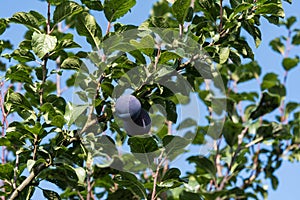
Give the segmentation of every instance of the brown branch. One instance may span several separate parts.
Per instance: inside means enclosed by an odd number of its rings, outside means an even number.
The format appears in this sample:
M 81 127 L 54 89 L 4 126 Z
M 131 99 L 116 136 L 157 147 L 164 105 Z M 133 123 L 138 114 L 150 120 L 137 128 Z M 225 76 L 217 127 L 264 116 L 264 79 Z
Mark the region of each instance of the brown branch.
M 108 22 L 106 31 L 106 35 L 110 32 L 111 24 L 111 22 Z
M 162 150 L 160 155 L 158 159 L 158 165 L 157 165 L 155 173 L 152 174 L 153 180 L 153 188 L 151 196 L 151 200 L 155 200 L 157 197 L 156 191 L 156 187 L 159 175 L 159 170 L 163 163 L 164 163 L 164 159 L 162 158 L 164 153 L 164 150 Z
M 220 21 L 219 28 L 219 32 L 221 32 L 223 28 L 223 0 L 220 0 Z
M 24 188 L 31 184 L 34 178 L 43 170 L 50 166 L 48 163 L 43 163 L 39 165 L 39 166 L 32 170 L 32 171 L 26 179 L 15 189 L 9 199 L 9 200 L 13 200 L 17 198 L 19 194 L 23 191 Z
M 47 30 L 46 30 L 48 35 L 49 33 L 50 35 L 51 30 L 50 23 L 51 17 L 50 19 L 51 15 L 50 17 L 51 11 L 50 9 L 51 7 L 50 1 L 48 1 L 47 12 L 47 20 L 46 24 Z

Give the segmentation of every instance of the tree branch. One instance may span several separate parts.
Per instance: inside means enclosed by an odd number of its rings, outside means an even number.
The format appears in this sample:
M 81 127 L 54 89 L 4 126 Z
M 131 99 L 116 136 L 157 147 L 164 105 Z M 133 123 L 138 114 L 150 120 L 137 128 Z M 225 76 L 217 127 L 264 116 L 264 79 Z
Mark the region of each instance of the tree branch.
M 9 199 L 9 200 L 13 200 L 18 197 L 18 196 L 22 191 L 24 188 L 31 184 L 33 180 L 41 171 L 50 166 L 48 163 L 41 163 L 39 166 L 32 170 L 32 171 L 26 179 L 15 189 Z

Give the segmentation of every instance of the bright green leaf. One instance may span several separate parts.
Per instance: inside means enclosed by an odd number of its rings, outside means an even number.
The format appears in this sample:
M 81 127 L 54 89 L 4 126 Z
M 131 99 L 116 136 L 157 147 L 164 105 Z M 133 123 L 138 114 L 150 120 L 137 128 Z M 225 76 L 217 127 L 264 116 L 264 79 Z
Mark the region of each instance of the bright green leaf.
M 106 18 L 109 22 L 113 22 L 115 21 L 126 14 L 136 3 L 136 0 L 105 0 L 104 3 L 104 13 L 106 17 Z
M 295 57 L 297 58 L 284 58 L 282 62 L 282 64 L 284 68 L 284 69 L 288 71 L 297 66 L 300 60 L 299 61 L 299 57 Z
M 22 12 L 17 12 L 19 13 L 15 13 L 9 20 L 11 22 L 12 22 L 25 25 L 26 26 L 30 29 L 32 29 L 37 32 L 40 33 L 41 33 L 39 26 L 40 22 L 39 21 L 35 16 L 30 13 Z
M 46 34 L 42 34 L 35 32 L 34 31 L 32 38 L 32 44 L 31 42 L 32 48 L 33 50 L 36 55 L 41 59 L 48 53 L 55 49 L 57 43 L 57 39 L 55 36 L 51 36 Z

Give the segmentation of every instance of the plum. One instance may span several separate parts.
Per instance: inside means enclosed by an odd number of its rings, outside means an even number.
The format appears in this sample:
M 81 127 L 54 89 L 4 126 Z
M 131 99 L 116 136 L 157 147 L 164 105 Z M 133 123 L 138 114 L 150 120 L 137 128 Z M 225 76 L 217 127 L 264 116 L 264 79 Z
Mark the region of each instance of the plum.
M 115 106 L 116 115 L 123 120 L 135 120 L 139 117 L 141 110 L 141 104 L 139 100 L 135 97 L 132 95 L 121 95 L 117 100 Z
M 143 109 L 142 109 L 140 113 L 140 114 L 137 119 L 133 120 L 124 120 L 124 128 L 126 131 L 128 135 L 141 135 L 149 133 L 151 126 L 151 119 L 147 111 Z

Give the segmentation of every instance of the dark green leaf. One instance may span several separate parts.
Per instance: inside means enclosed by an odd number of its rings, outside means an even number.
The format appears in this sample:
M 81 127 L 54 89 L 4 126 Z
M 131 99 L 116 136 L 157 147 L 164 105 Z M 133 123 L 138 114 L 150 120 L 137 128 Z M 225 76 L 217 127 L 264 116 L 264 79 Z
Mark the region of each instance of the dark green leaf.
M 266 114 L 271 112 L 277 108 L 278 108 L 280 104 L 280 100 L 278 96 L 276 95 L 271 94 L 266 92 L 264 92 L 261 99 L 259 104 L 255 110 L 251 113 L 250 118 L 252 118 L 254 120 Z
M 300 29 L 297 33 L 297 34 L 294 35 L 292 39 L 292 44 L 295 45 L 300 45 Z
M 68 17 L 75 15 L 79 13 L 83 10 L 81 6 L 75 2 L 69 1 L 64 1 L 64 2 L 60 4 L 56 7 L 54 11 L 53 18 L 54 22 L 57 23 L 63 20 Z
M 103 9 L 103 8 L 102 4 L 100 0 L 81 0 L 82 3 L 86 5 L 89 9 L 100 11 L 104 10 Z
M 27 83 L 32 84 L 32 78 L 30 74 L 32 69 L 28 66 L 23 64 L 18 64 L 18 65 L 10 67 L 6 72 L 5 77 L 11 81 L 13 82 L 17 81 L 15 82 Z
M 30 13 L 22 12 L 17 12 L 19 13 L 15 13 L 9 20 L 10 22 L 19 23 L 17 24 L 22 24 L 35 31 L 39 33 L 41 33 L 39 26 L 40 22 L 39 21 L 35 16 Z
M 84 36 L 85 36 L 88 43 L 90 43 L 93 48 L 96 47 L 98 48 L 100 44 L 101 41 L 102 31 L 100 27 L 97 23 L 94 17 L 88 13 L 87 12 L 83 12 L 77 16 L 77 21 L 76 19 L 75 26 L 77 31 L 79 35 Z
M 161 181 L 163 181 L 171 179 L 179 179 L 179 178 L 181 174 L 180 170 L 177 168 L 170 168 L 164 175 Z
M 35 60 L 35 56 L 30 51 L 23 49 L 16 49 L 11 55 L 14 59 L 20 62 L 24 62 L 22 63 L 26 62 L 33 61 Z
M 233 122 L 229 120 L 228 119 L 224 125 L 223 132 L 223 134 L 227 144 L 232 147 L 232 146 L 236 144 L 238 140 L 238 135 L 242 132 L 243 126 L 241 124 L 237 123 L 233 123 Z
M 270 3 L 266 4 L 263 4 L 259 6 L 257 7 L 259 8 L 257 8 L 255 13 L 257 14 L 264 15 L 268 15 L 268 14 L 280 17 L 284 18 L 283 17 L 285 16 L 284 11 L 282 7 L 281 3 Z
M 54 191 L 50 190 L 43 189 L 43 194 L 46 199 L 51 200 L 59 200 L 61 199 L 58 193 Z
M 146 153 L 153 152 L 157 150 L 158 150 L 158 145 L 156 141 L 153 137 L 142 137 L 137 136 L 133 137 L 130 137 L 128 141 L 128 146 L 129 144 L 132 153 Z
M 4 19 L 0 19 L 0 35 L 3 34 L 6 29 L 8 25 L 8 20 Z M 1 54 L 1 50 L 0 52 Z
M 189 9 L 191 2 L 191 0 L 176 0 L 172 6 L 173 14 L 177 20 L 180 24 L 183 24 L 188 14 Z
M 213 163 L 213 162 L 208 159 L 209 158 L 196 156 L 192 156 L 187 159 L 190 163 L 195 163 L 197 167 L 197 168 L 201 168 L 202 169 L 207 173 L 209 173 L 212 177 L 216 177 L 216 168 Z

